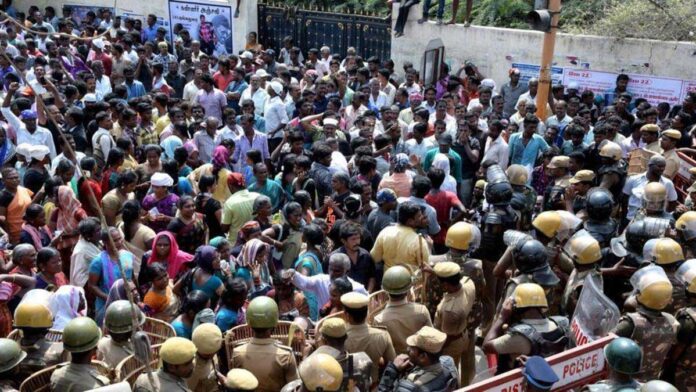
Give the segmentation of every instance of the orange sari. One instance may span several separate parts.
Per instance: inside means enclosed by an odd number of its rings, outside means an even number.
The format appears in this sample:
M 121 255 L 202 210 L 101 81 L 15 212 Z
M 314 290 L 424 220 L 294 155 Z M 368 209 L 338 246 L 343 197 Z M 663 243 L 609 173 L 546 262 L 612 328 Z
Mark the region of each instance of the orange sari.
M 21 186 L 18 186 L 15 196 L 7 207 L 6 218 L 7 226 L 9 230 L 10 242 L 15 245 L 19 242 L 23 219 L 26 209 L 28 208 L 32 201 L 33 192 L 30 190 Z

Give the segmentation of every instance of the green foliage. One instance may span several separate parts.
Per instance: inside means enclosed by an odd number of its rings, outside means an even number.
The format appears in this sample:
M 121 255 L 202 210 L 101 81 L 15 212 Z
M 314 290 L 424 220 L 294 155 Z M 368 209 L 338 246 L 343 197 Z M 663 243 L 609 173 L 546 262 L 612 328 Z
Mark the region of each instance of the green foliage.
M 527 28 L 526 17 L 527 13 L 533 9 L 533 1 L 529 0 L 483 0 L 476 1 L 472 12 L 473 24 L 501 27 L 520 28 L 524 29 Z

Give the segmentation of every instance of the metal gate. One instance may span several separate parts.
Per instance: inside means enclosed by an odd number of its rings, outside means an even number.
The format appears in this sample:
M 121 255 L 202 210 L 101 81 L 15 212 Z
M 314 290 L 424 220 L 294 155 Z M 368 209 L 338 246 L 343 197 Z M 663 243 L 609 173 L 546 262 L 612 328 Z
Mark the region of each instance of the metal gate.
M 281 4 L 258 4 L 258 28 L 259 42 L 266 47 L 278 49 L 282 47 L 282 41 L 285 36 L 293 37 L 295 44 L 306 54 L 307 50 L 311 48 L 319 49 L 325 45 L 331 48 L 331 52 L 344 55 L 349 47 L 355 47 L 357 53 L 365 59 L 375 55 L 382 60 L 390 59 L 391 43 L 391 16 L 358 15 L 337 13 L 320 10 L 309 10 L 286 7 Z

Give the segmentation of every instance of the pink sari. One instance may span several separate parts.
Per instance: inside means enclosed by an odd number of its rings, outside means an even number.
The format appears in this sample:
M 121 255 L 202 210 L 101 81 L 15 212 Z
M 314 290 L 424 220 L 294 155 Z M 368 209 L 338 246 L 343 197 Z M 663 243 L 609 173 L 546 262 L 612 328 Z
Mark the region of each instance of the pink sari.
M 170 242 L 170 249 L 169 254 L 167 257 L 167 271 L 170 279 L 176 279 L 181 271 L 184 264 L 193 261 L 194 256 L 188 253 L 179 250 L 179 247 L 173 234 L 168 231 L 162 231 L 156 235 L 152 243 L 152 250 L 148 261 L 148 265 L 158 261 L 157 256 L 156 246 L 158 239 L 164 236 L 168 238 Z

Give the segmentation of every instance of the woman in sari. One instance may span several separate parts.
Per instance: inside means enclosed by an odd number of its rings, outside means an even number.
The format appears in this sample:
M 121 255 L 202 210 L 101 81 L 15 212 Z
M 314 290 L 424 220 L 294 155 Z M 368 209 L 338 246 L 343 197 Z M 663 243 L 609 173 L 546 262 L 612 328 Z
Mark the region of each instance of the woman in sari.
M 122 211 L 122 223 L 118 226 L 124 235 L 126 248 L 133 253 L 137 261 L 142 260 L 144 253 L 153 248 L 151 247 L 156 234 L 151 228 L 141 222 L 141 218 L 144 213 L 138 200 L 128 200 L 123 204 Z M 139 268 L 135 268 L 136 276 L 139 272 Z
M 168 277 L 166 266 L 160 263 L 153 263 L 149 267 L 153 277 L 152 285 L 146 294 L 143 301 L 145 305 L 145 311 L 148 316 L 167 322 L 171 322 L 177 315 L 179 310 L 180 302 L 178 298 L 173 292 L 173 287 Z
M 151 178 L 151 185 L 153 192 L 147 195 L 142 202 L 142 207 L 150 213 L 147 216 L 148 224 L 154 231 L 158 233 L 165 230 L 168 224 L 174 219 L 177 210 L 176 207 L 179 197 L 175 194 L 170 192 L 170 187 L 173 186 L 174 181 L 168 174 L 157 172 Z
M 211 307 L 215 308 L 218 300 L 224 290 L 223 281 L 215 273 L 220 270 L 220 256 L 215 247 L 208 245 L 203 245 L 198 248 L 195 253 L 194 260 L 196 267 L 178 281 L 174 288 L 174 293 L 181 297 L 186 293 L 192 291 L 199 290 L 205 293 L 211 299 Z
M 46 225 L 46 215 L 43 208 L 37 204 L 31 204 L 27 209 L 24 216 L 24 223 L 21 230 L 19 243 L 24 243 L 33 245 L 36 250 L 40 250 L 44 247 L 49 246 L 53 240 L 53 236 L 50 230 Z
M 194 199 L 190 196 L 182 196 L 177 203 L 178 211 L 178 216 L 168 225 L 167 230 L 174 234 L 180 249 L 188 253 L 194 253 L 198 247 L 206 242 L 207 232 L 207 227 L 201 214 L 196 213 Z
M 267 196 L 263 195 L 259 195 L 253 202 L 252 210 L 252 214 L 254 218 L 254 221 L 258 222 L 261 230 L 266 230 L 272 226 L 272 204 L 271 199 Z
M 214 198 L 221 203 L 224 203 L 231 194 L 227 182 L 227 177 L 230 172 L 227 168 L 230 155 L 229 150 L 223 146 L 217 146 L 214 150 L 211 164 L 205 164 L 194 170 L 188 177 L 189 181 L 196 186 L 198 186 L 199 180 L 205 175 L 212 175 L 215 180 L 212 191 L 213 197 Z M 208 190 L 198 189 L 197 192 L 205 192 Z
M 102 196 L 101 183 L 96 180 L 96 176 L 97 164 L 95 159 L 91 157 L 85 157 L 80 162 L 80 166 L 82 170 L 82 176 L 78 181 L 77 185 L 79 192 L 79 199 L 83 207 L 89 216 L 95 217 L 99 215 L 98 210 L 101 204 Z M 94 199 L 92 198 L 92 194 L 94 195 Z
M 190 267 L 189 263 L 194 259 L 193 255 L 179 250 L 179 247 L 173 234 L 167 231 L 164 231 L 157 234 L 153 242 L 152 250 L 144 254 L 143 258 L 147 265 L 157 262 L 161 263 L 166 266 L 168 273 L 169 279 L 176 281 L 181 274 L 183 272 Z
M 111 190 L 117 187 L 118 175 L 125 160 L 125 155 L 124 151 L 117 147 L 111 149 L 108 154 L 107 160 L 102 175 L 101 189 L 103 194 L 107 193 Z
M 68 186 L 60 186 L 58 189 L 58 204 L 52 216 L 48 227 L 59 233 L 56 243 L 56 247 L 60 253 L 63 264 L 63 272 L 68 276 L 70 272 L 70 260 L 74 246 L 78 242 L 79 238 L 78 223 L 88 216 L 73 193 L 72 189 Z
M 147 160 L 140 164 L 136 170 L 139 177 L 138 185 L 136 188 L 136 195 L 139 201 L 146 195 L 150 187 L 150 178 L 156 173 L 162 171 L 162 165 L 160 157 L 161 157 L 162 150 L 160 146 L 155 144 L 149 144 L 144 147 L 143 151 Z
M 247 285 L 250 299 L 260 295 L 264 295 L 270 290 L 271 284 L 271 277 L 275 270 L 272 263 L 269 263 L 269 249 L 268 245 L 258 239 L 251 239 L 245 243 L 239 258 L 235 276 L 244 279 Z
M 55 330 L 62 331 L 69 321 L 75 318 L 87 315 L 87 303 L 84 290 L 78 287 L 69 285 L 65 285 L 58 288 L 58 290 L 52 295 L 49 303 L 54 319 L 53 325 L 51 329 Z
M 208 229 L 208 233 L 210 238 L 226 235 L 226 234 L 221 227 L 221 221 L 223 208 L 220 202 L 213 198 L 212 193 L 204 192 L 198 194 L 195 199 L 196 207 L 196 211 L 202 215 L 205 221 L 205 223 Z M 213 179 L 213 176 L 204 176 L 203 179 Z
M 61 270 L 62 265 L 60 255 L 56 249 L 49 247 L 45 247 L 38 251 L 36 263 L 39 272 L 36 275 L 36 288 L 53 291 L 60 287 L 69 284 L 65 274 Z
M 2 173 L 3 183 L 5 187 L 0 193 L 0 218 L 4 218 L 2 225 L 9 235 L 10 241 L 13 245 L 19 242 L 24 215 L 27 209 L 32 202 L 33 192 L 26 188 L 20 186 L 20 180 L 18 170 L 7 167 L 2 169 Z
M 458 194 L 457 188 L 457 184 L 455 179 L 450 173 L 450 160 L 445 154 L 439 153 L 435 155 L 432 165 L 434 167 L 443 170 L 445 174 L 445 180 L 441 186 L 439 190 L 445 191 L 449 191 L 455 194 Z
M 322 262 L 323 256 L 320 248 L 324 240 L 324 232 L 317 224 L 309 224 L 304 227 L 302 231 L 303 233 L 302 238 L 307 247 L 306 251 L 300 254 L 294 265 L 295 270 L 308 277 L 323 274 Z M 316 295 L 310 291 L 305 291 L 304 294 L 310 307 L 310 318 L 316 321 L 319 317 L 319 306 Z
M 103 319 L 105 310 L 110 302 L 112 288 L 117 280 L 124 278 L 117 263 L 121 264 L 126 279 L 132 280 L 133 274 L 134 256 L 129 251 L 119 249 L 123 246 L 123 237 L 118 229 L 112 227 L 102 231 L 102 241 L 106 248 L 90 263 L 87 287 L 95 297 L 95 308 L 96 318 L 99 325 Z M 110 233 L 113 243 L 108 239 Z

